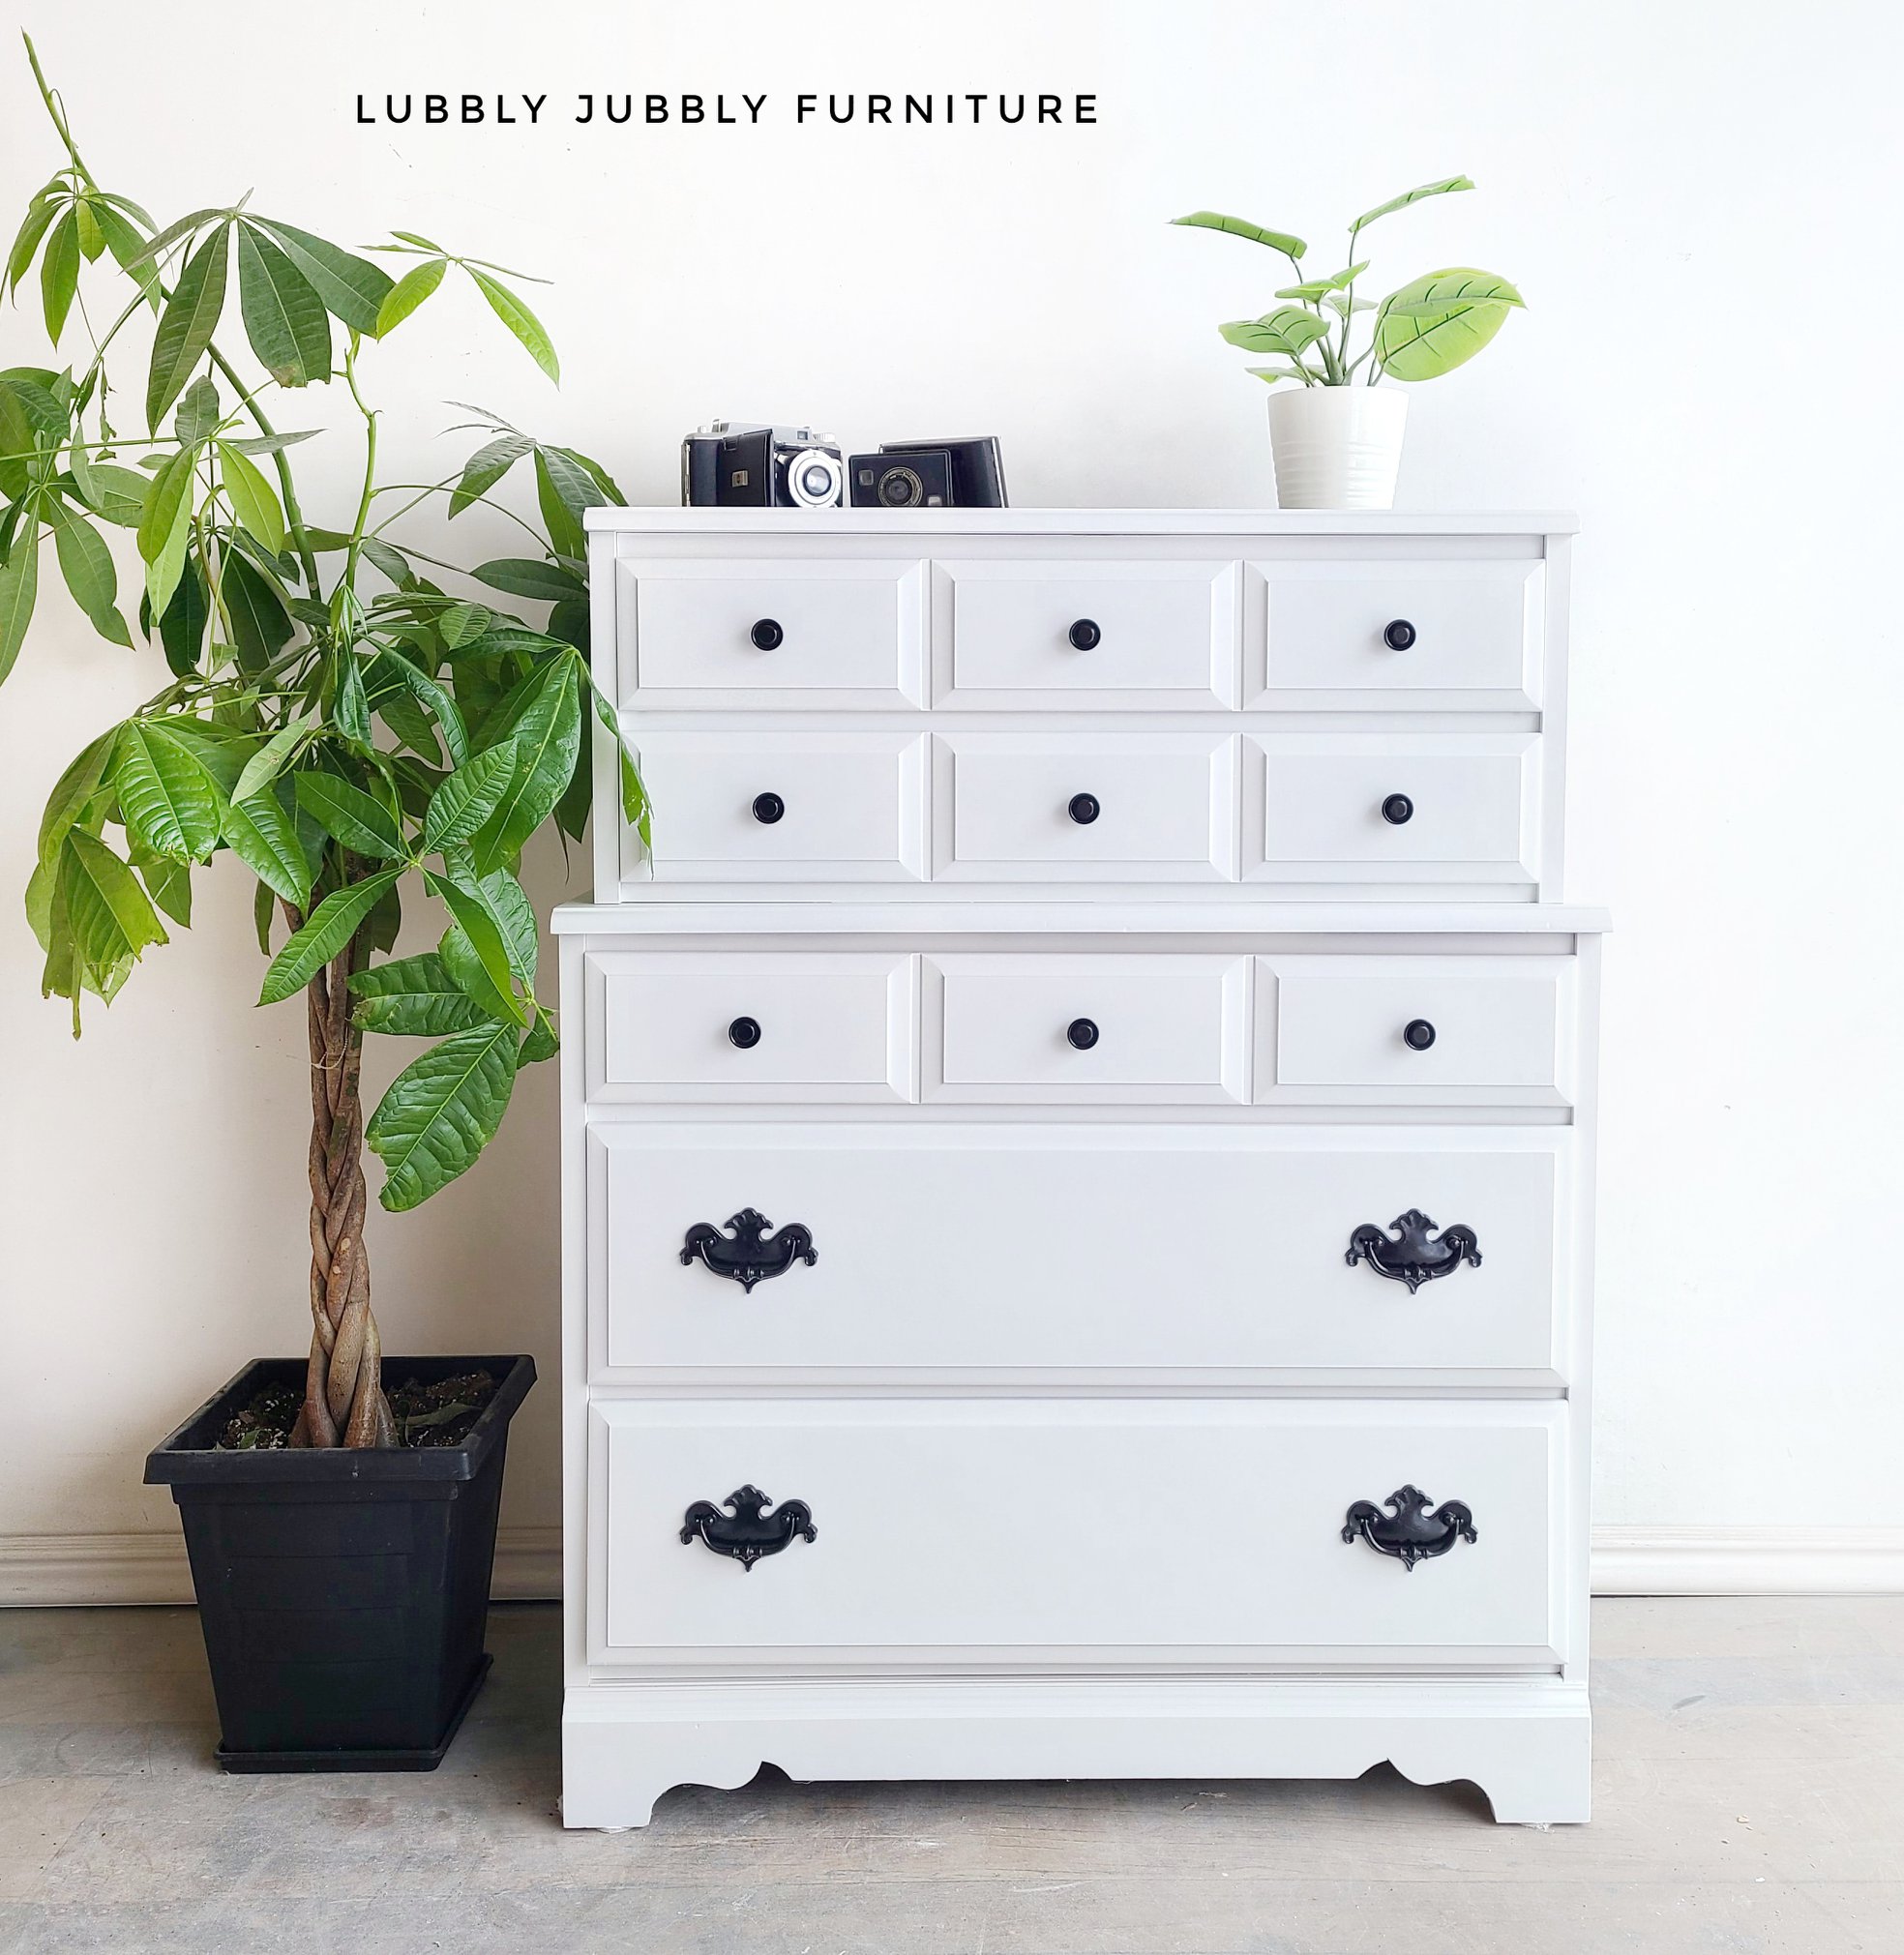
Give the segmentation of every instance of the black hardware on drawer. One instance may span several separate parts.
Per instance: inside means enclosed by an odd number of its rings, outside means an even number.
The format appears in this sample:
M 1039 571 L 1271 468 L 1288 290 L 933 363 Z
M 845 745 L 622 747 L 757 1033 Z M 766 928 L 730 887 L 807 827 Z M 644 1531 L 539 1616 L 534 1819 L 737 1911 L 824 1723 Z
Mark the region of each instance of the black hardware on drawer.
M 812 1544 L 818 1536 L 809 1506 L 799 1499 L 785 1500 L 770 1514 L 765 1512 L 771 1498 L 750 1484 L 737 1489 L 720 1506 L 702 1499 L 687 1507 L 679 1537 L 684 1545 L 699 1539 L 712 1551 L 739 1561 L 746 1572 L 759 1559 L 780 1553 L 797 1537 Z M 721 1513 L 722 1506 L 732 1510 L 731 1516 Z
M 810 1229 L 799 1224 L 786 1225 L 769 1236 L 772 1224 L 751 1206 L 736 1213 L 725 1225 L 733 1234 L 724 1238 L 711 1223 L 698 1223 L 687 1229 L 679 1259 L 684 1266 L 699 1259 L 711 1273 L 739 1282 L 748 1293 L 758 1282 L 783 1274 L 799 1260 L 812 1267 L 818 1260 Z
M 756 820 L 764 825 L 773 825 L 782 819 L 786 811 L 783 798 L 775 792 L 762 792 L 755 797 L 751 805 L 751 811 Z
M 1089 1018 L 1078 1018 L 1070 1022 L 1066 1030 L 1067 1041 L 1076 1050 L 1088 1051 L 1098 1043 L 1100 1034 L 1098 1025 Z
M 728 1035 L 731 1044 L 740 1050 L 750 1050 L 759 1043 L 761 1036 L 761 1027 L 757 1020 L 745 1016 L 732 1019 L 728 1028 Z
M 783 628 L 777 620 L 766 617 L 755 621 L 749 632 L 750 640 L 758 649 L 770 650 L 780 647 L 785 636 Z
M 1403 825 L 1412 818 L 1414 809 L 1412 799 L 1407 794 L 1395 793 L 1387 796 L 1381 805 L 1381 813 L 1383 820 L 1392 825 Z
M 1101 642 L 1102 633 L 1097 621 L 1087 618 L 1080 618 L 1072 623 L 1067 634 L 1068 640 L 1075 649 L 1087 650 L 1095 648 Z
M 1483 1261 L 1474 1231 L 1464 1225 L 1454 1225 L 1435 1235 L 1436 1224 L 1419 1209 L 1409 1209 L 1389 1224 L 1393 1237 L 1373 1224 L 1354 1229 L 1345 1259 L 1351 1267 L 1365 1259 L 1380 1276 L 1404 1283 L 1413 1295 L 1423 1283 L 1447 1275 L 1465 1261 L 1477 1268 Z
M 1067 805 L 1067 812 L 1071 820 L 1080 825 L 1089 825 L 1097 819 L 1101 811 L 1100 803 L 1094 795 L 1081 792 L 1072 796 Z
M 1384 644 L 1391 650 L 1408 650 L 1415 641 L 1417 635 L 1415 627 L 1405 618 L 1388 621 L 1382 634 Z
M 1436 1042 L 1436 1029 L 1432 1022 L 1422 1019 L 1409 1021 L 1403 1031 L 1403 1040 L 1413 1051 L 1423 1052 L 1431 1048 Z
M 1402 1486 L 1382 1504 L 1395 1511 L 1385 1516 L 1375 1503 L 1360 1499 L 1349 1507 L 1340 1538 L 1352 1544 L 1358 1536 L 1379 1552 L 1399 1559 L 1410 1573 L 1418 1560 L 1444 1555 L 1460 1538 L 1473 1545 L 1477 1540 L 1472 1513 L 1466 1504 L 1450 1499 L 1428 1513 L 1430 1498 L 1412 1485 Z

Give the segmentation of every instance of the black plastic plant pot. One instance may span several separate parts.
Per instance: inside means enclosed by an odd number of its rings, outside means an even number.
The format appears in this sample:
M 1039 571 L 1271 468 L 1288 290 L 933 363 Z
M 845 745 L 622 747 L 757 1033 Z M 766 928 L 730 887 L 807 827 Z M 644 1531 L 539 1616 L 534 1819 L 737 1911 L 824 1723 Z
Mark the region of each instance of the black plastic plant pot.
M 215 1441 L 228 1420 L 268 1384 L 303 1385 L 305 1359 L 252 1362 L 147 1456 L 145 1482 L 170 1485 L 181 1514 L 223 1737 L 216 1756 L 227 1772 L 432 1770 L 445 1755 L 491 1663 L 483 1646 L 509 1422 L 536 1378 L 533 1359 L 523 1356 L 383 1358 L 385 1379 L 427 1383 L 483 1369 L 498 1379 L 495 1393 L 461 1444 L 431 1449 L 219 1450 Z

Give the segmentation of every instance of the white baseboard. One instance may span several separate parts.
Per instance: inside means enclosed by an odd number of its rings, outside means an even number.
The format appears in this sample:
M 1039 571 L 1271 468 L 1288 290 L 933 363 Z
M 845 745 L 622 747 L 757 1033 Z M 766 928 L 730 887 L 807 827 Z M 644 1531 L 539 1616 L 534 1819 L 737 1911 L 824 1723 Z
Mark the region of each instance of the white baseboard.
M 1607 1527 L 1595 1528 L 1591 1571 L 1595 1595 L 1681 1595 L 1904 1592 L 1904 1527 L 1870 1528 L 1686 1527 Z M 0 1536 L 0 1607 L 182 1604 L 193 1598 L 181 1536 L 169 1533 Z M 560 1531 L 553 1526 L 516 1526 L 499 1530 L 491 1594 L 500 1601 L 556 1599 L 560 1589 Z

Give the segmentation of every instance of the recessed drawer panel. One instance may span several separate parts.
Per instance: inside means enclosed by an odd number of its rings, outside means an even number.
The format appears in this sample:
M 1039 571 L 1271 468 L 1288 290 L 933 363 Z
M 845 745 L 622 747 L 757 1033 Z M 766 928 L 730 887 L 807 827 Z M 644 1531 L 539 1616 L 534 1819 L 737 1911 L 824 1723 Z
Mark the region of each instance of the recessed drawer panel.
M 646 708 L 895 706 L 922 703 L 923 566 L 907 561 L 651 560 L 623 558 L 616 563 L 616 628 L 622 702 Z
M 1553 1662 L 1561 1657 L 1561 1469 L 1566 1412 L 1556 1404 L 909 1399 L 905 1401 L 596 1402 L 591 1408 L 591 1468 L 607 1536 L 593 1566 L 589 1640 L 596 1660 L 776 1662 L 803 1650 L 823 1661 L 900 1660 L 925 1649 L 1065 1662 L 1123 1651 L 1294 1659 L 1325 1651 L 1331 1664 Z M 1413 1567 L 1343 1532 L 1356 1502 L 1382 1503 L 1406 1487 L 1466 1510 L 1474 1542 L 1460 1536 L 1458 1515 L 1423 1526 L 1448 1547 Z M 776 1531 L 770 1507 L 762 1531 L 791 1537 L 750 1568 L 706 1545 L 688 1510 L 745 1491 L 802 1506 Z M 730 1509 L 705 1530 L 724 1539 Z
M 924 876 L 925 745 L 923 735 L 840 732 L 730 733 L 644 730 L 638 735 L 641 769 L 653 807 L 651 859 L 643 866 L 635 839 L 625 834 L 624 874 L 640 874 L 645 867 L 655 879 L 786 882 L 913 880 Z
M 1247 1099 L 1248 960 L 1232 957 L 1009 955 L 941 957 L 924 961 L 926 1037 L 924 1088 L 927 1098 L 993 1102 L 1239 1102 Z
M 1532 955 L 1509 957 L 1271 957 L 1258 958 L 1257 1099 L 1345 1104 L 1557 1105 L 1569 1103 L 1573 1093 L 1574 965 L 1569 958 Z
M 978 709 L 1062 705 L 1092 708 L 1200 709 L 1235 706 L 1236 696 L 1236 598 L 1238 567 L 1233 562 L 1073 563 L 957 560 L 934 565 L 937 702 Z
M 1266 653 L 1248 689 L 1248 703 L 1324 706 L 1438 705 L 1456 710 L 1525 710 L 1540 704 L 1541 611 L 1545 567 L 1536 560 L 1454 563 L 1264 563 L 1251 568 L 1266 584 Z
M 1456 1373 L 1557 1377 L 1569 1131 L 1098 1124 L 659 1124 L 597 1120 L 589 1132 L 596 1376 L 659 1369 L 727 1377 L 785 1373 L 847 1382 L 912 1372 L 1218 1373 L 1313 1369 L 1436 1380 Z M 719 1239 L 695 1251 L 704 1224 Z
M 916 959 L 882 953 L 703 954 L 662 952 L 594 952 L 584 965 L 589 1096 L 596 1101 L 890 1101 L 913 1098 Z
M 1252 879 L 1341 882 L 1525 882 L 1538 879 L 1538 737 L 1533 735 L 1290 735 L 1258 736 L 1245 742 L 1246 876 Z
M 935 874 L 940 880 L 1206 881 L 1235 878 L 1236 858 L 1235 811 L 1236 744 L 1227 736 L 1155 734 L 1126 737 L 1055 734 L 966 734 L 935 740 Z

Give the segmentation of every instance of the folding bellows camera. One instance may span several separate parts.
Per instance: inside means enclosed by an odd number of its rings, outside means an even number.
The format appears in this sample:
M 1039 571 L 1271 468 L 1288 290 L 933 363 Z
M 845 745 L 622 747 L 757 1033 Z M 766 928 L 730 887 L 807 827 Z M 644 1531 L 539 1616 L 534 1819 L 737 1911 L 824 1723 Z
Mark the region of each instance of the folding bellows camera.
M 804 427 L 716 422 L 685 438 L 682 453 L 682 500 L 686 506 L 823 508 L 840 506 L 849 498 L 852 506 L 902 509 L 920 507 L 1004 507 L 1007 498 L 997 437 L 970 437 L 884 444 L 875 453 L 843 458 L 838 443 Z

